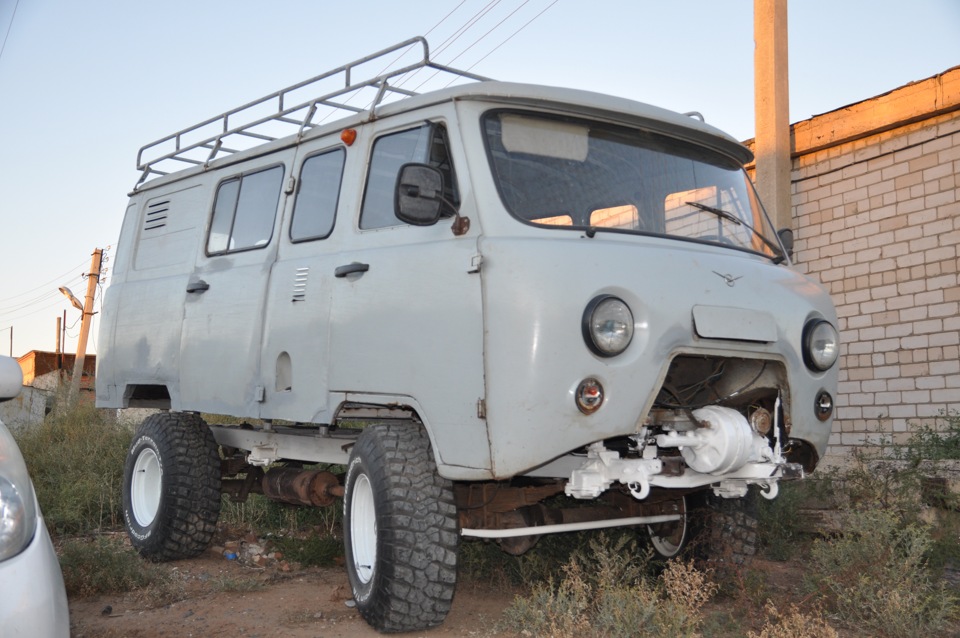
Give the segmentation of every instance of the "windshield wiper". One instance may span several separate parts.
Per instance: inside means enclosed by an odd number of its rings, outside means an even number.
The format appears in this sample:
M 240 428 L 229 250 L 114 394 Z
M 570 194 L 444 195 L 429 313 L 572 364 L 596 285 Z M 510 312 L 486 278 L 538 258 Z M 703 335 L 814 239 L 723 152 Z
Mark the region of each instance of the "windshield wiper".
M 685 204 L 706 212 L 708 212 L 739 225 L 745 226 L 764 242 L 770 248 L 777 254 L 772 260 L 774 264 L 779 264 L 785 260 L 785 255 L 781 247 L 772 242 L 752 226 L 733 214 L 725 210 L 693 201 L 686 201 Z

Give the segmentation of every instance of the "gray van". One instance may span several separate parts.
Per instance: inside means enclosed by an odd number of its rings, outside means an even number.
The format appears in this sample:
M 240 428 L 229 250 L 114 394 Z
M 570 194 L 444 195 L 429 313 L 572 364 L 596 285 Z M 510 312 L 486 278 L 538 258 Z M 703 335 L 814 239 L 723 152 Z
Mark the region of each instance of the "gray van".
M 163 561 L 203 552 L 214 532 L 223 492 L 242 499 L 251 492 L 312 507 L 343 501 L 346 566 L 358 610 L 371 625 L 383 631 L 417 630 L 442 623 L 454 595 L 460 538 L 495 538 L 507 552 L 522 553 L 544 534 L 616 526 L 639 527 L 663 557 L 678 555 L 692 535 L 691 508 L 696 501 L 741 502 L 751 492 L 776 497 L 779 481 L 813 472 L 827 445 L 833 417 L 839 347 L 834 306 L 821 286 L 791 269 L 788 253 L 765 213 L 743 168 L 750 150 L 698 119 L 620 98 L 574 90 L 492 81 L 431 62 L 426 40 L 415 38 L 202 122 L 143 147 L 137 162 L 142 177 L 131 194 L 103 307 L 96 387 L 98 407 L 159 407 L 138 429 L 127 460 L 124 491 L 125 523 L 139 553 Z M 405 87 L 405 75 L 420 70 L 450 76 L 453 86 L 419 96 Z M 399 70 L 363 76 L 412 45 L 422 48 L 422 59 Z M 543 503 L 565 495 L 581 507 Z

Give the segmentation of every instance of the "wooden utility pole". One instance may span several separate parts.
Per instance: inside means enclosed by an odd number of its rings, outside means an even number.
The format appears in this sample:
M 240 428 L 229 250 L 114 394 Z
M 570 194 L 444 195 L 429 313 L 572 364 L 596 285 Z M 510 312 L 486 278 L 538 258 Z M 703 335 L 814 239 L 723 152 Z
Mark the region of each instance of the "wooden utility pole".
M 755 67 L 754 72 L 755 100 L 755 126 L 756 184 L 760 197 L 777 228 L 792 228 L 792 213 L 790 187 L 791 156 L 790 139 L 787 24 L 787 0 L 754 0 Z
M 61 319 L 58 315 L 56 322 L 56 341 L 55 339 L 56 347 L 56 356 L 58 376 L 58 384 L 60 377 L 60 371 L 62 368 L 62 354 L 61 350 L 62 346 L 61 341 L 61 332 L 62 328 Z
M 68 404 L 72 406 L 78 397 L 85 360 L 87 342 L 92 321 L 95 292 L 99 279 L 102 260 L 102 250 L 98 248 L 94 250 L 87 279 L 87 287 L 76 357 L 68 397 Z

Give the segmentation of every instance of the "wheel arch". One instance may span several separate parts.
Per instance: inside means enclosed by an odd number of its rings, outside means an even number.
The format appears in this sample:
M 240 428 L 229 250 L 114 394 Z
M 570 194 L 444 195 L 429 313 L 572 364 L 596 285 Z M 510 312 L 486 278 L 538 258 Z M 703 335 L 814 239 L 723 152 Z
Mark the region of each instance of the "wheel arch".
M 445 449 L 441 441 L 459 441 L 467 429 L 456 427 L 456 423 L 447 423 L 449 431 L 443 436 L 438 436 L 438 424 L 433 422 L 427 417 L 428 411 L 416 398 L 406 395 L 345 394 L 333 413 L 332 422 L 359 421 L 377 422 L 386 421 L 408 421 L 417 423 L 423 427 L 428 437 L 439 474 L 443 477 L 452 480 L 486 480 L 494 478 L 491 467 L 489 440 L 484 423 L 482 437 L 484 446 L 482 450 L 470 449 L 474 456 L 471 462 L 451 462 L 451 456 L 456 456 L 459 451 Z

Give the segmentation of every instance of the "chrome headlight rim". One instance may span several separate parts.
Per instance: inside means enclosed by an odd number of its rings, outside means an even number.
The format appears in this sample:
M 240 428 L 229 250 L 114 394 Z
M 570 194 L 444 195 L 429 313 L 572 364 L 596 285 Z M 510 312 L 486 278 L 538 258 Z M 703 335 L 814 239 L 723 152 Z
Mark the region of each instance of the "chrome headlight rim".
M 804 362 L 809 369 L 815 372 L 825 372 L 835 365 L 839 357 L 839 334 L 837 328 L 830 322 L 821 318 L 809 320 L 804 328 L 802 341 Z
M 592 353 L 603 358 L 610 358 L 620 355 L 629 347 L 634 335 L 634 319 L 632 311 L 627 303 L 619 297 L 609 294 L 603 294 L 595 297 L 587 304 L 582 319 L 582 331 L 585 344 Z M 597 320 L 605 315 L 610 318 L 603 324 L 608 324 L 612 321 L 622 326 L 623 334 L 614 338 L 600 334 L 600 328 Z M 617 321 L 612 318 L 618 314 L 622 314 L 622 321 Z

